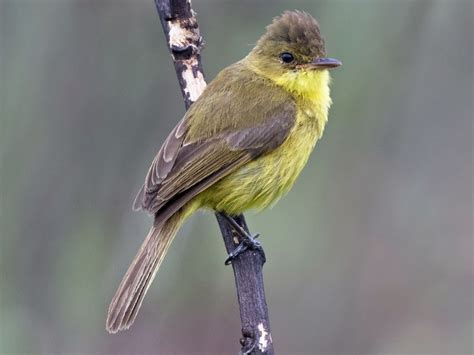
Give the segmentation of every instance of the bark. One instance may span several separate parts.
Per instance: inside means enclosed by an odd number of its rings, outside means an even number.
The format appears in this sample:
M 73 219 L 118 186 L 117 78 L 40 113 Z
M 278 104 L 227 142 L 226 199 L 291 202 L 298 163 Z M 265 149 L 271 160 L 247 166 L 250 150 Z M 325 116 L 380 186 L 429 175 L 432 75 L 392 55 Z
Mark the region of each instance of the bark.
M 187 109 L 196 101 L 206 86 L 201 61 L 200 53 L 203 46 L 203 40 L 199 32 L 198 23 L 190 0 L 155 0 L 156 5 L 173 61 L 186 108 Z M 241 348 L 241 354 L 274 354 L 264 289 L 262 268 L 265 261 L 262 255 L 257 251 L 247 250 L 232 262 L 239 305 L 242 329 Z M 227 251 L 230 254 L 242 240 L 240 236 L 224 218 L 216 214 L 217 219 Z M 240 215 L 235 218 L 238 224 L 250 234 L 244 216 Z

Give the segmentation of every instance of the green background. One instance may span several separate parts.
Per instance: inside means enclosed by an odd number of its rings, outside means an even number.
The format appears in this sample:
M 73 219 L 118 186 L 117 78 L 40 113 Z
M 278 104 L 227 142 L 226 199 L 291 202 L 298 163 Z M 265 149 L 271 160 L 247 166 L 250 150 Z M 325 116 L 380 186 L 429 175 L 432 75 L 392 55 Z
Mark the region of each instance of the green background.
M 252 231 L 261 233 L 268 260 L 264 270 L 274 344 L 278 354 L 472 354 L 473 262 L 472 225 L 473 2 L 457 0 L 272 1 L 193 1 L 206 45 L 202 59 L 208 81 L 221 69 L 246 55 L 272 18 L 286 9 L 304 9 L 319 19 L 329 55 L 342 60 L 345 66 L 333 72 L 333 106 L 325 133 L 292 192 L 270 211 L 247 215 Z M 110 299 L 152 222 L 146 214 L 131 212 L 131 204 L 152 159 L 169 131 L 185 111 L 153 0 L 0 0 L 0 353 L 5 354 L 236 354 L 239 348 L 240 325 L 231 268 L 223 265 L 225 250 L 213 215 L 199 212 L 182 228 L 154 283 L 131 330 L 113 336 L 105 333 L 105 315 Z

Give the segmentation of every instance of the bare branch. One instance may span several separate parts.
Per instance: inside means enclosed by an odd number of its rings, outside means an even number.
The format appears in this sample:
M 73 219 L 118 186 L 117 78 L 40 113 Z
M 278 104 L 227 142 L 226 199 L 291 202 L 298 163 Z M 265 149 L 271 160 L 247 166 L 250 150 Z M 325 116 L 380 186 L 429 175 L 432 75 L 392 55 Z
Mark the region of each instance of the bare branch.
M 186 107 L 188 109 L 191 105 L 202 93 L 206 85 L 202 68 L 200 52 L 204 41 L 200 35 L 196 17 L 191 5 L 191 0 L 155 0 L 156 5 L 171 54 Z M 270 355 L 274 353 L 264 289 L 262 269 L 264 262 L 263 256 L 259 252 L 248 250 L 232 261 L 238 298 L 242 328 L 241 349 L 241 354 L 266 354 Z M 227 221 L 216 214 L 227 251 L 229 255 L 242 241 L 240 235 L 229 225 Z M 235 218 L 241 227 L 249 233 L 243 214 Z

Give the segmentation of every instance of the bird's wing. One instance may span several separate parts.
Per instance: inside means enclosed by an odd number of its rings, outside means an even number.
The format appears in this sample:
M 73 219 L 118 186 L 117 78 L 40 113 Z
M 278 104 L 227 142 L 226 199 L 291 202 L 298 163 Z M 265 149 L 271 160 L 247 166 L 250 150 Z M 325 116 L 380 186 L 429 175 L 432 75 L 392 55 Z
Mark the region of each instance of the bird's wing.
M 278 147 L 286 138 L 294 125 L 296 113 L 293 100 L 285 100 L 283 96 L 275 95 L 281 99 L 270 103 L 266 100 L 260 100 L 254 105 L 247 105 L 244 113 L 252 117 L 261 114 L 253 120 L 246 120 L 247 126 L 228 119 L 229 124 L 216 127 L 201 126 L 199 130 L 200 136 L 192 138 L 188 131 L 194 127 L 193 115 L 201 116 L 196 110 L 190 110 L 172 131 L 153 161 L 146 178 L 145 183 L 137 196 L 134 205 L 136 209 L 143 209 L 155 214 L 157 219 L 161 220 L 166 219 L 182 207 L 185 203 L 220 179 L 231 173 L 246 163 Z M 194 105 L 205 107 L 210 98 L 203 93 L 203 101 L 198 100 Z M 227 112 L 223 107 L 227 117 L 232 114 L 232 107 L 238 107 L 231 105 Z M 243 114 L 240 109 L 235 116 Z M 214 105 L 221 104 L 213 100 Z M 271 94 L 266 91 L 265 95 Z
M 148 206 L 150 205 L 150 195 L 157 191 L 160 188 L 161 184 L 171 171 L 178 155 L 181 150 L 185 136 L 186 130 L 185 121 L 186 115 L 174 128 L 170 133 L 161 147 L 154 159 L 150 167 L 146 176 L 144 185 L 141 188 L 135 199 L 133 206 L 134 210 L 144 209 L 149 210 Z

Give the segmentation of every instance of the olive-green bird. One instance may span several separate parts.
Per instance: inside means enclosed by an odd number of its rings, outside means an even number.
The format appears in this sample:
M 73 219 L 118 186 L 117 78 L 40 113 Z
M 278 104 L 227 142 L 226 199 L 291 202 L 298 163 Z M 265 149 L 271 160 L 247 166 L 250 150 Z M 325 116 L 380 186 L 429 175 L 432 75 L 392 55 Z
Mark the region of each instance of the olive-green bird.
M 329 86 L 330 78 L 328 70 L 342 65 L 337 59 L 326 58 L 325 47 L 317 21 L 307 13 L 298 11 L 286 11 L 272 22 L 252 50 L 245 58 L 221 71 L 170 133 L 152 163 L 142 187 L 135 200 L 134 209 L 143 209 L 154 215 L 154 223 L 123 279 L 109 307 L 106 328 L 111 334 L 129 327 L 135 319 L 144 297 L 178 230 L 186 218 L 200 208 L 211 209 L 231 218 L 249 209 L 261 210 L 273 204 L 291 188 L 304 166 L 317 141 L 323 133 L 331 103 Z

